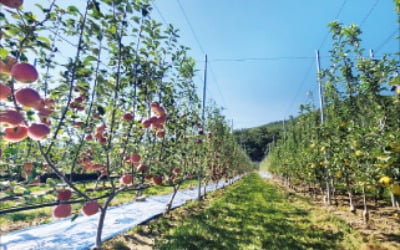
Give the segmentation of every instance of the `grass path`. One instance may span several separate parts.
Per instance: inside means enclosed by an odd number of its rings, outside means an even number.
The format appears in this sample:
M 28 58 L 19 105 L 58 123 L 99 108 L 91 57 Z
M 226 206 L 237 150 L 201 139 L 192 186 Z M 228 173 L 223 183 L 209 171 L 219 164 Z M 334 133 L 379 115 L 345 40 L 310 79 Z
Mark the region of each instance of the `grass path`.
M 256 174 L 251 174 L 230 188 L 221 199 L 213 201 L 207 209 L 189 217 L 170 229 L 161 239 L 157 240 L 157 249 L 359 249 L 362 241 L 358 233 L 354 231 L 344 222 L 320 209 L 314 207 L 306 200 L 281 190 Z

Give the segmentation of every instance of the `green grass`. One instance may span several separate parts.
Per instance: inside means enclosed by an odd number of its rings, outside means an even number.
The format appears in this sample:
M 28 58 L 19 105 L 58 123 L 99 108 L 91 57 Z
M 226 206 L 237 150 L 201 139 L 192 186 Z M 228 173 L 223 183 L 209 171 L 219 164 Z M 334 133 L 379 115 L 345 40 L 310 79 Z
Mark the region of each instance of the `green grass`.
M 260 171 L 270 172 L 269 171 L 270 164 L 270 160 L 267 156 L 267 158 L 265 158 L 259 163 L 259 167 Z
M 350 228 L 347 224 L 319 209 L 313 208 L 309 202 L 294 195 L 286 193 L 261 178 L 256 174 L 251 174 L 228 190 L 222 198 L 213 202 L 209 208 L 191 217 L 169 230 L 163 238 L 158 241 L 157 249 L 358 249 L 361 242 L 360 236 Z

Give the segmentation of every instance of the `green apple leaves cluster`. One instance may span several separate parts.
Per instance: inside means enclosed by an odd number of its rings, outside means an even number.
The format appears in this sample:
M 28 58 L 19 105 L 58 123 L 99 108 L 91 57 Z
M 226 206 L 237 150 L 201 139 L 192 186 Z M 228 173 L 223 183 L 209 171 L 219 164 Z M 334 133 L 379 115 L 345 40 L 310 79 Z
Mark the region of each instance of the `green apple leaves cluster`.
M 331 64 L 327 69 L 322 70 L 319 76 L 323 84 L 326 121 L 321 125 L 319 112 L 312 103 L 301 106 L 301 113 L 296 122 L 291 122 L 283 137 L 274 148 L 270 156 L 272 162 L 271 171 L 285 177 L 286 181 L 293 184 L 307 184 L 321 189 L 325 194 L 328 203 L 335 198 L 335 190 L 343 189 L 349 195 L 350 209 L 354 212 L 354 193 L 361 193 L 364 198 L 364 206 L 366 207 L 365 197 L 367 192 L 381 198 L 385 187 L 392 193 L 393 203 L 399 199 L 400 177 L 400 118 L 399 114 L 400 106 L 400 79 L 398 75 L 398 62 L 395 55 L 385 55 L 377 59 L 373 55 L 365 56 L 366 52 L 361 46 L 360 34 L 361 30 L 355 25 L 345 26 L 337 22 L 333 22 L 329 25 L 332 35 L 334 47 L 330 50 Z

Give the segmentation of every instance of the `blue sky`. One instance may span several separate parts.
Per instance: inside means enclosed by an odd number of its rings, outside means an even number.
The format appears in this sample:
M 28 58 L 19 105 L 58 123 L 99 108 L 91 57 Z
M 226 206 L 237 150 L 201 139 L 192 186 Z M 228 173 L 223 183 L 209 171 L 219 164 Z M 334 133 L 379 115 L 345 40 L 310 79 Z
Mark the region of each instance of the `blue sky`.
M 202 94 L 202 71 L 204 62 L 204 53 L 208 53 L 209 63 L 207 97 L 225 108 L 224 113 L 229 120 L 233 120 L 234 129 L 258 126 L 274 121 L 286 119 L 291 115 L 297 115 L 299 105 L 309 100 L 307 92 L 312 91 L 316 105 L 318 97 L 314 54 L 316 49 L 321 49 L 322 67 L 329 67 L 328 52 L 331 46 L 330 35 L 320 47 L 328 32 L 327 24 L 336 18 L 345 25 L 362 23 L 362 46 L 367 49 L 378 49 L 376 56 L 399 51 L 399 42 L 396 38 L 398 28 L 397 19 L 392 0 L 242 0 L 155 0 L 155 9 L 151 15 L 161 22 L 171 23 L 180 30 L 182 44 L 191 48 L 190 55 L 196 59 L 199 72 L 195 79 L 200 95 Z M 182 9 L 190 22 L 199 42 L 197 42 L 184 17 Z M 80 5 L 84 2 L 81 0 L 72 0 L 64 3 Z M 27 2 L 26 8 L 32 8 L 33 2 Z M 265 60 L 251 60 L 259 58 Z M 234 59 L 245 59 L 240 61 Z
M 320 47 L 322 59 L 322 67 L 327 67 L 329 62 L 327 58 L 331 43 L 330 36 L 321 48 L 320 46 L 328 31 L 327 24 L 339 14 L 337 20 L 345 24 L 362 24 L 362 46 L 367 49 L 378 49 L 376 56 L 381 56 L 384 52 L 392 53 L 398 51 L 399 43 L 395 36 L 382 46 L 386 39 L 398 29 L 397 18 L 392 0 L 305 0 L 301 1 L 289 0 L 284 1 L 264 0 L 179 0 L 200 42 L 199 47 L 184 17 L 177 0 L 158 0 L 154 3 L 159 11 L 155 10 L 153 16 L 161 21 L 160 12 L 164 20 L 180 29 L 182 43 L 192 48 L 191 55 L 198 61 L 198 69 L 202 70 L 205 51 L 208 55 L 212 72 L 208 71 L 208 97 L 214 99 L 217 104 L 226 108 L 225 114 L 229 120 L 233 119 L 234 128 L 241 128 L 258 126 L 272 121 L 281 120 L 297 114 L 299 105 L 307 101 L 307 91 L 312 91 L 315 99 L 317 98 L 316 68 L 314 56 L 315 50 Z M 245 59 L 248 58 L 264 58 L 269 60 L 256 60 L 230 61 L 224 59 Z M 200 73 L 196 80 L 201 95 L 202 77 Z

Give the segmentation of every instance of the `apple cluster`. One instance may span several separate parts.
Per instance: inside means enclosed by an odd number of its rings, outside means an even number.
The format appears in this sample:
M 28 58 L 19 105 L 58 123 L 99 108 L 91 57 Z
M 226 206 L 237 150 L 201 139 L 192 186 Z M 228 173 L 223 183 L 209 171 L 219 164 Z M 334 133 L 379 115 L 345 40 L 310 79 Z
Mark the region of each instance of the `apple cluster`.
M 18 82 L 20 86 L 33 83 L 37 81 L 39 77 L 37 69 L 31 64 L 23 62 L 18 62 L 17 59 L 11 56 L 7 56 L 6 58 L 0 61 L 0 73 L 10 76 L 9 84 L 0 83 L 0 100 L 5 102 L 10 101 L 14 102 L 14 108 L 7 109 L 0 111 L 0 123 L 6 127 L 3 131 L 3 138 L 9 142 L 18 142 L 23 140 L 28 137 L 34 140 L 41 140 L 47 137 L 50 132 L 50 122 L 49 117 L 54 110 L 54 100 L 47 98 L 42 98 L 38 92 L 32 88 L 23 86 L 19 88 L 14 88 L 18 85 L 13 83 Z M 26 108 L 36 110 L 41 123 L 34 123 L 28 124 L 18 105 L 20 105 Z M 18 8 L 22 6 L 24 0 L 0 0 L 0 3 L 10 8 Z
M 127 164 L 136 166 L 136 170 L 137 172 L 142 174 L 146 173 L 149 169 L 148 165 L 141 163 L 141 157 L 140 155 L 135 153 L 135 154 L 128 155 L 125 159 L 125 163 Z M 129 185 L 133 184 L 134 180 L 134 177 L 130 174 L 128 173 L 121 176 L 120 180 L 120 184 L 123 185 Z M 145 177 L 146 180 L 153 180 L 153 183 L 157 185 L 161 185 L 162 183 L 162 176 L 158 175 L 147 174 Z
M 162 139 L 165 135 L 164 124 L 167 118 L 166 112 L 164 108 L 157 102 L 152 102 L 150 106 L 151 110 L 155 115 L 151 117 L 146 119 L 142 122 L 142 127 L 147 128 L 151 127 L 152 130 L 156 131 L 156 137 Z
M 57 193 L 57 198 L 59 202 L 59 204 L 53 208 L 53 217 L 58 218 L 65 218 L 71 215 L 72 211 L 72 206 L 68 202 L 72 196 L 72 191 L 68 189 L 62 189 L 64 190 L 59 190 Z M 90 200 L 85 203 L 82 208 L 82 213 L 86 216 L 90 216 L 95 214 L 99 211 L 100 207 L 97 201 Z
M 28 137 L 34 140 L 41 140 L 47 137 L 50 132 L 49 126 L 51 125 L 49 118 L 55 107 L 53 99 L 47 98 L 42 98 L 38 92 L 34 89 L 29 87 L 14 88 L 18 85 L 23 85 L 33 83 L 38 80 L 38 73 L 36 69 L 33 65 L 26 63 L 18 63 L 15 58 L 9 56 L 4 60 L 0 62 L 0 73 L 11 76 L 12 87 L 4 83 L 0 83 L 0 100 L 5 102 L 15 100 L 15 109 L 7 109 L 0 111 L 0 123 L 5 126 L 3 138 L 10 142 L 18 142 Z M 30 125 L 26 122 L 25 118 L 18 105 L 20 105 L 26 108 L 36 110 L 41 123 L 31 123 Z M 12 84 L 15 80 L 18 84 Z

